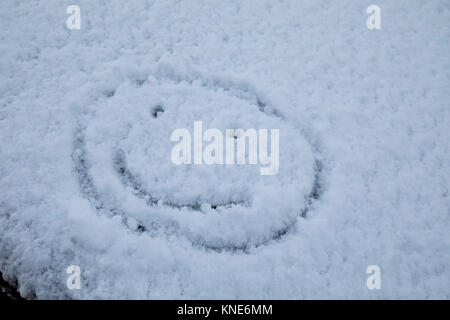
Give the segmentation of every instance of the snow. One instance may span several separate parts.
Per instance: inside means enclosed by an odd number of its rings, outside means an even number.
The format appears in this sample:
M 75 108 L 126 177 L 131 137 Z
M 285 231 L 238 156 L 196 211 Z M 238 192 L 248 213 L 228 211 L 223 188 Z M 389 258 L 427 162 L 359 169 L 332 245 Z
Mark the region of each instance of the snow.
M 0 3 L 0 140 L 0 270 L 8 281 L 16 281 L 21 295 L 28 298 L 118 299 L 203 298 L 279 299 L 346 298 L 366 299 L 419 298 L 450 298 L 449 285 L 450 238 L 448 234 L 450 211 L 450 105 L 450 4 L 444 0 L 411 0 L 364 2 L 353 0 L 331 1 L 141 1 L 75 1 L 81 10 L 81 30 L 66 29 L 66 1 L 19 2 L 10 0 Z M 280 128 L 280 170 L 275 176 L 260 176 L 258 166 L 175 166 L 170 160 L 170 135 L 175 128 L 192 128 L 198 119 L 208 128 Z M 366 8 L 373 3 L 381 7 L 382 29 L 366 29 Z M 381 266 L 381 290 L 367 290 L 368 265 Z M 81 290 L 68 290 L 66 267 L 81 266 Z

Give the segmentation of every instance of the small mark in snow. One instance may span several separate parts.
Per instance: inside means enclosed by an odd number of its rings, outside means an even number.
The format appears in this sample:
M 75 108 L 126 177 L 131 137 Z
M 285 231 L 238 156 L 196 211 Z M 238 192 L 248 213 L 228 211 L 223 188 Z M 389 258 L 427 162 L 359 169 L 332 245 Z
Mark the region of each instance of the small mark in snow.
M 114 96 L 115 94 L 115 90 L 107 90 L 103 92 L 106 97 L 109 98 Z
M 164 110 L 162 106 L 160 105 L 156 105 L 158 106 L 153 107 L 151 113 L 153 118 L 156 118 L 160 116 L 160 114 L 164 113 Z

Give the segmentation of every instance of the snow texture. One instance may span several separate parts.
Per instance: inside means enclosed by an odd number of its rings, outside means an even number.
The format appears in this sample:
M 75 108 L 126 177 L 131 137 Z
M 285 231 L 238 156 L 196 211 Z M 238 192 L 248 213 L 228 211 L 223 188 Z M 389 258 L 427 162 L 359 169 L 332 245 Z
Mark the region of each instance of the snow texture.
M 15 284 L 23 297 L 45 299 L 157 299 L 166 298 L 207 299 L 418 298 L 450 298 L 449 284 L 450 238 L 450 131 L 450 4 L 447 0 L 341 1 L 196 0 L 26 1 L 7 0 L 0 3 L 0 269 L 6 279 Z M 261 176 L 257 165 L 217 166 L 174 165 L 170 159 L 172 130 L 191 127 L 197 119 L 207 128 L 280 128 L 280 169 L 277 175 Z M 366 8 L 373 3 L 381 7 L 382 29 L 368 30 Z M 74 4 L 81 7 L 81 30 L 66 29 L 67 6 Z M 66 268 L 71 265 L 81 266 L 81 290 L 68 290 Z M 381 267 L 381 290 L 367 290 L 368 265 Z

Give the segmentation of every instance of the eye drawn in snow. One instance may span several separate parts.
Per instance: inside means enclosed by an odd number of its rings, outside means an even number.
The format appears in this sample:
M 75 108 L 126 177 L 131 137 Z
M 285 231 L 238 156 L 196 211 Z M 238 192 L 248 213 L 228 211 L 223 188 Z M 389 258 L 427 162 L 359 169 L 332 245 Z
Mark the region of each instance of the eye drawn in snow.
M 122 222 L 134 231 L 154 237 L 175 236 L 189 241 L 195 247 L 220 251 L 224 250 L 248 252 L 250 248 L 268 244 L 285 236 L 295 229 L 298 220 L 306 217 L 314 202 L 320 198 L 322 191 L 322 165 L 319 151 L 303 135 L 300 129 L 293 127 L 283 116 L 248 85 L 227 80 L 209 79 L 197 75 L 184 76 L 169 72 L 154 72 L 137 86 L 134 80 L 125 81 L 114 90 L 114 94 L 105 96 L 89 109 L 79 122 L 74 138 L 73 160 L 81 191 L 98 213 L 122 217 Z M 187 128 L 199 119 L 213 128 L 280 128 L 280 167 L 276 176 L 260 176 L 259 167 L 247 165 L 189 165 L 175 166 L 170 159 L 172 144 L 169 136 L 175 128 Z
M 152 107 L 152 111 L 151 113 L 153 118 L 156 118 L 160 116 L 164 111 L 163 107 L 160 105 L 156 105 L 153 109 Z

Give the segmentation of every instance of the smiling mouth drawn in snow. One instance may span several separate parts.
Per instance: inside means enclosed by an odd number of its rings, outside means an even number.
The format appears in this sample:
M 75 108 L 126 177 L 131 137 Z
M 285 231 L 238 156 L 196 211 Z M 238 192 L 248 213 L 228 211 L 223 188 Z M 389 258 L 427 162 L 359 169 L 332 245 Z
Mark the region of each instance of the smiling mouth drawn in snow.
M 88 199 L 99 214 L 121 216 L 124 224 L 133 230 L 154 237 L 174 236 L 190 241 L 195 247 L 219 250 L 247 250 L 281 238 L 294 230 L 298 220 L 306 216 L 314 201 L 321 197 L 322 166 L 317 157 L 317 152 L 297 128 L 292 127 L 282 116 L 247 85 L 213 79 L 209 80 L 198 76 L 182 76 L 166 69 L 159 69 L 144 81 L 125 81 L 109 95 L 92 106 L 79 121 L 79 125 L 75 133 L 73 159 L 82 194 Z M 197 119 L 225 132 L 225 128 L 280 128 L 279 172 L 275 175 L 261 175 L 258 167 L 245 165 L 225 166 L 174 165 L 170 157 L 173 144 L 170 140 L 171 133 L 177 128 L 184 128 Z M 250 154 L 246 151 L 245 156 L 247 160 Z

